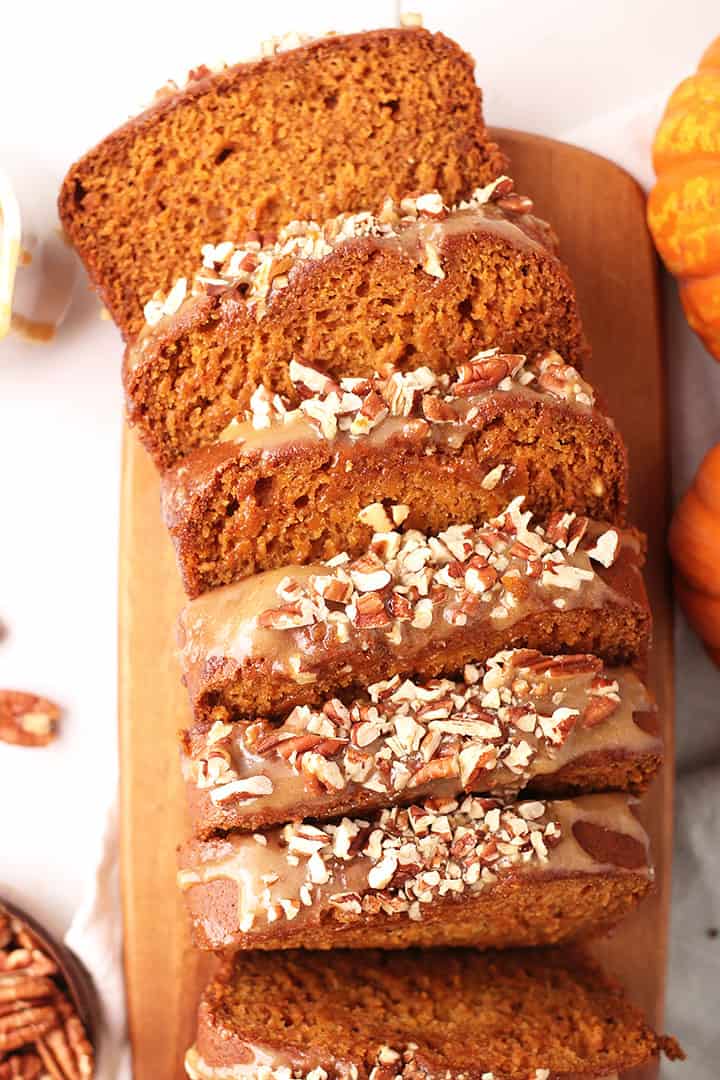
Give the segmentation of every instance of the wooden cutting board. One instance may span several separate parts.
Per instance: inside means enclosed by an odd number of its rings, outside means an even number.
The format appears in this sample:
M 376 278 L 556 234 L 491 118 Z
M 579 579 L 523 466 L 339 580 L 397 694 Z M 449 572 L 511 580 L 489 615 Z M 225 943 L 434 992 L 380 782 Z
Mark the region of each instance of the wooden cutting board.
M 120 560 L 119 702 L 121 771 L 122 863 L 127 991 L 136 1080 L 173 1080 L 182 1076 L 181 1059 L 192 1038 L 197 995 L 208 969 L 208 960 L 190 950 L 185 921 L 175 886 L 175 847 L 186 831 L 176 732 L 189 721 L 189 711 L 174 655 L 174 622 L 184 601 L 171 547 L 160 519 L 158 481 L 152 464 L 131 434 L 125 435 Z M 553 222 L 578 289 L 581 310 L 595 354 L 588 375 L 605 397 L 629 447 L 632 474 L 631 509 L 634 522 L 650 534 L 647 582 L 656 622 L 650 680 L 663 714 L 668 759 L 673 753 L 673 670 L 671 609 L 664 544 L 668 513 L 669 464 L 656 259 L 645 227 L 643 193 L 626 173 L 606 160 L 569 145 L 511 130 L 495 134 L 510 156 L 518 189 L 533 196 L 539 214 Z M 673 766 L 664 770 L 644 802 L 643 816 L 652 836 L 657 872 L 657 893 L 599 950 L 655 1023 L 662 1024 L 669 905 Z

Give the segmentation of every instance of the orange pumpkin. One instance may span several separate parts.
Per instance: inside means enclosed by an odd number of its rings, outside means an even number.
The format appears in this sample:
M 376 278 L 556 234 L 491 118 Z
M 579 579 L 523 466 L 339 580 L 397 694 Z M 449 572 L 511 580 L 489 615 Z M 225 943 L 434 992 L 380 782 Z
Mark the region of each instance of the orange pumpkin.
M 699 468 L 692 485 L 679 504 L 672 520 L 669 536 L 669 547 L 676 571 L 676 594 L 690 623 L 703 640 L 712 658 L 720 667 L 720 442 L 706 456 Z
M 649 197 L 647 214 L 649 227 L 658 250 L 669 271 L 678 278 L 681 298 L 688 322 L 715 358 L 720 360 L 720 36 L 705 52 L 696 73 L 683 81 L 672 94 L 655 137 L 653 148 L 653 163 L 658 180 Z

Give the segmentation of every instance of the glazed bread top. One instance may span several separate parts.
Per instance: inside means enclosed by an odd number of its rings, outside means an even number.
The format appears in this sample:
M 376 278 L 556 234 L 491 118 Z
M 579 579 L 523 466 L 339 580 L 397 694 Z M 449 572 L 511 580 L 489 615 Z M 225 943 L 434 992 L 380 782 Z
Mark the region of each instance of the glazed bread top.
M 304 820 L 257 834 L 232 833 L 222 839 L 189 843 L 182 851 L 178 883 L 185 892 L 221 881 L 234 885 L 236 910 L 227 923 L 242 934 L 281 935 L 290 922 L 294 931 L 322 923 L 323 912 L 335 911 L 348 920 L 381 913 L 420 921 L 434 903 L 467 899 L 503 881 L 542 875 L 553 879 L 581 875 L 630 873 L 651 879 L 648 838 L 623 794 L 583 796 L 573 800 L 504 802 L 472 795 L 461 799 L 427 798 L 406 808 L 395 807 L 366 818 L 343 818 L 339 823 L 319 824 Z M 197 920 L 220 921 L 219 909 L 214 913 L 214 895 L 201 891 L 209 900 L 204 908 L 200 899 L 194 914 Z
M 266 313 L 271 302 L 303 267 L 324 259 L 351 242 L 363 241 L 380 251 L 400 253 L 422 269 L 428 277 L 441 280 L 446 276 L 442 261 L 443 246 L 454 237 L 479 234 L 506 242 L 517 251 L 557 253 L 557 240 L 550 224 L 532 214 L 532 200 L 514 192 L 513 179 L 503 176 L 473 191 L 469 198 L 451 207 L 445 204 L 439 191 L 404 197 L 397 203 L 388 197 L 377 215 L 365 209 L 341 214 L 324 222 L 293 220 L 276 232 L 263 234 L 253 230 L 242 242 L 224 241 L 218 245 L 204 244 L 201 249 L 202 263 L 194 268 L 192 277 L 180 276 L 165 295 L 160 289 L 143 305 L 145 324 L 136 347 L 130 350 L 131 364 L 138 364 L 145 352 L 151 352 L 156 339 L 166 337 L 174 325 L 187 325 L 192 311 L 203 312 L 202 297 L 241 296 L 249 313 L 259 321 Z
M 454 526 L 433 538 L 416 531 L 376 533 L 367 552 L 352 561 L 342 554 L 322 564 L 271 570 L 199 597 L 186 606 L 180 617 L 180 657 L 192 704 L 212 707 L 213 687 L 228 679 L 260 680 L 282 698 L 286 681 L 310 693 L 302 703 L 309 703 L 328 681 L 344 686 L 353 682 L 352 672 L 364 663 L 392 661 L 390 674 L 424 670 L 416 664 L 430 652 L 445 653 L 451 642 L 470 641 L 486 629 L 508 632 L 525 617 L 544 612 L 568 614 L 578 610 L 598 610 L 612 606 L 637 613 L 642 623 L 647 621 L 647 601 L 641 579 L 642 543 L 638 534 L 559 512 L 544 527 L 533 525 L 520 497 L 486 527 Z
M 230 821 L 247 828 L 281 823 L 299 816 L 327 818 L 339 803 L 342 814 L 365 805 L 382 806 L 427 796 L 450 797 L 461 791 L 513 793 L 587 755 L 595 762 L 616 754 L 624 758 L 661 754 L 655 704 L 635 672 L 606 667 L 594 656 L 546 656 L 524 649 L 497 654 L 483 666 L 466 665 L 462 679 L 403 680 L 399 677 L 370 686 L 367 693 L 347 703 L 333 697 L 316 708 L 299 706 L 278 723 L 260 719 L 232 725 L 218 721 L 196 725 L 184 735 L 184 773 L 208 819 L 221 828 Z

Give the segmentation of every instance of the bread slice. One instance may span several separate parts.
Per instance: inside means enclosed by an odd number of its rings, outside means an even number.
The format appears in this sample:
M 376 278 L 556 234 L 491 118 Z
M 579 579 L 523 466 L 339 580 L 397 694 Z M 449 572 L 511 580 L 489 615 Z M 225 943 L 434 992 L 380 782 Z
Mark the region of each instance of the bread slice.
M 376 533 L 366 553 L 351 561 L 342 555 L 324 563 L 271 570 L 191 600 L 180 616 L 179 643 L 184 679 L 197 720 L 229 720 L 283 714 L 297 705 L 317 705 L 344 688 L 364 687 L 397 674 L 429 677 L 461 671 L 466 662 L 482 662 L 503 648 L 528 647 L 547 652 L 593 653 L 615 664 L 631 663 L 645 654 L 651 619 L 641 576 L 642 546 L 638 535 L 570 514 L 556 514 L 546 527 L 534 526 L 519 497 L 499 516 L 483 526 L 457 525 L 433 537 L 415 531 Z
M 492 657 L 485 666 L 467 665 L 462 678 L 416 682 L 398 677 L 374 685 L 347 704 L 334 697 L 315 708 L 300 706 L 277 722 L 260 719 L 236 724 L 202 721 L 183 734 L 183 765 L 193 830 L 201 838 L 233 829 L 255 831 L 305 817 L 320 820 L 361 813 L 426 797 L 448 798 L 462 791 L 508 795 L 526 789 L 543 796 L 615 789 L 641 793 L 660 764 L 662 747 L 655 704 L 637 675 L 632 670 L 607 668 L 594 656 L 546 656 L 526 650 L 515 650 Z
M 345 550 L 353 558 L 366 549 L 374 531 L 390 530 L 399 517 L 404 527 L 437 533 L 460 521 L 478 524 L 501 511 L 519 493 L 541 521 L 560 508 L 622 525 L 627 503 L 627 453 L 618 431 L 596 403 L 593 388 L 552 350 L 531 358 L 493 353 L 478 355 L 451 375 L 435 375 L 427 368 L 335 382 L 317 370 L 291 361 L 290 374 L 301 407 L 289 411 L 287 401 L 256 392 L 248 419 L 232 422 L 217 445 L 197 450 L 163 477 L 163 513 L 173 539 L 186 591 L 191 596 L 269 568 L 330 558 Z
M 622 991 L 597 965 L 575 951 L 546 949 L 484 954 L 471 950 L 408 951 L 401 954 L 362 952 L 247 954 L 224 963 L 204 994 L 199 1008 L 197 1042 L 187 1055 L 186 1066 L 190 1080 L 216 1080 L 252 1075 L 260 1080 L 416 1080 L 433 1077 L 456 1080 L 606 1080 L 656 1060 L 662 1050 L 672 1059 L 683 1055 L 674 1039 L 657 1036 Z
M 556 944 L 605 931 L 636 906 L 649 889 L 652 880 L 647 837 L 623 794 L 598 794 L 572 800 L 511 802 L 471 795 L 458 799 L 429 798 L 410 805 L 325 825 L 304 820 L 262 833 L 231 833 L 222 838 L 188 843 L 181 851 L 178 879 L 190 915 L 194 944 L 211 950 L 358 947 L 401 948 L 412 946 L 471 945 L 487 949 Z
M 360 206 L 380 210 L 384 197 L 437 187 L 450 203 L 466 198 L 478 183 L 486 183 L 503 171 L 504 160 L 484 127 L 480 91 L 474 81 L 472 59 L 448 38 L 415 27 L 307 40 L 293 34 L 266 44 L 262 58 L 214 72 L 203 66 L 191 72 L 187 87 L 166 93 L 157 104 L 107 137 L 69 170 L 59 197 L 60 216 L 67 235 L 80 254 L 108 310 L 127 337 L 142 327 L 142 307 L 157 288 L 167 290 L 178 276 L 191 274 L 203 243 L 218 243 L 249 229 L 271 230 L 294 219 L 325 217 Z
M 424 364 L 439 373 L 492 346 L 508 352 L 532 353 L 550 347 L 579 368 L 588 354 L 572 283 L 556 253 L 552 230 L 529 212 L 530 201 L 506 192 L 511 182 L 505 179 L 474 192 L 472 198 L 450 211 L 436 192 L 386 206 L 380 215 L 351 214 L 324 223 L 296 222 L 265 240 L 253 239 L 235 250 L 229 243 L 205 249 L 205 265 L 190 288 L 182 277 L 167 296 L 151 300 L 145 308 L 152 323 L 126 355 L 124 375 L 128 418 L 159 466 L 165 468 L 197 447 L 211 443 L 247 403 L 254 388 L 261 383 L 271 391 L 292 395 L 289 361 L 320 362 L 330 377 L 369 376 L 391 364 L 406 370 Z

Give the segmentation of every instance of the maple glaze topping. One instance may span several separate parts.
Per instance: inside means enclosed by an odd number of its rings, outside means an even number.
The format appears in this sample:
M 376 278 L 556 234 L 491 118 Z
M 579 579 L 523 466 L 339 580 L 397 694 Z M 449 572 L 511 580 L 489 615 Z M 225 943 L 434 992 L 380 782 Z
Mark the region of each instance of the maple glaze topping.
M 379 801 L 388 797 L 456 794 L 457 790 L 517 792 L 533 778 L 557 771 L 570 762 L 592 752 L 654 753 L 660 750 L 661 740 L 638 724 L 634 716 L 654 711 L 652 700 L 636 674 L 628 669 L 605 669 L 601 660 L 592 656 L 544 656 L 530 650 L 516 650 L 497 654 L 482 667 L 467 664 L 463 679 L 403 680 L 398 676 L 369 687 L 367 693 L 348 705 L 333 697 L 317 707 L 298 706 L 278 723 L 261 719 L 232 725 L 218 720 L 188 742 L 194 748 L 184 756 L 184 777 L 211 798 L 212 804 L 254 814 L 259 810 L 290 814 L 299 801 L 322 812 L 329 796 L 375 793 Z
M 526 615 L 547 610 L 598 609 L 607 604 L 627 605 L 628 596 L 605 581 L 601 570 L 621 561 L 638 562 L 639 544 L 636 535 L 568 513 L 555 513 L 544 527 L 531 525 L 531 513 L 522 511 L 522 496 L 486 526 L 456 525 L 433 537 L 416 531 L 375 533 L 366 553 L 352 561 L 343 553 L 321 564 L 274 569 L 200 596 L 185 607 L 180 619 L 181 660 L 191 700 L 202 691 L 207 666 L 227 660 L 239 666 L 258 657 L 271 665 L 271 670 L 298 683 L 313 682 L 328 663 L 347 664 L 372 640 L 386 642 L 396 658 L 408 659 L 434 643 L 446 640 L 452 631 L 486 623 L 497 629 L 509 627 Z
M 349 819 L 321 825 L 303 821 L 255 835 L 230 834 L 227 838 L 195 846 L 189 863 L 179 871 L 178 883 L 184 891 L 219 880 L 233 881 L 237 889 L 237 926 L 242 934 L 262 931 L 277 920 L 286 920 L 298 927 L 318 923 L 328 907 L 351 919 L 381 913 L 403 915 L 414 921 L 422 919 L 427 906 L 445 898 L 456 899 L 483 891 L 505 877 L 519 875 L 632 872 L 650 875 L 647 837 L 624 795 L 593 795 L 570 800 L 509 802 L 472 796 L 459 800 L 430 798 L 406 808 L 395 807 L 370 818 Z M 589 827 L 584 833 L 576 827 L 581 824 Z
M 191 1047 L 185 1057 L 185 1069 L 190 1080 L 357 1080 L 360 1074 L 357 1064 L 335 1061 L 330 1073 L 319 1064 L 310 1067 L 307 1059 L 314 1056 L 307 1052 L 293 1056 L 275 1048 L 271 1049 L 257 1044 L 247 1043 L 237 1050 L 246 1060 L 231 1065 L 225 1064 L 212 1065 L 203 1059 L 196 1047 Z M 388 1080 L 392 1077 L 406 1077 L 411 1080 L 467 1080 L 467 1072 L 449 1072 L 445 1067 L 439 1074 L 433 1074 L 424 1066 L 419 1069 L 414 1059 L 417 1047 L 414 1043 L 402 1048 L 382 1046 L 378 1049 L 375 1061 L 369 1073 L 369 1080 Z M 549 1080 L 550 1074 L 548 1069 L 538 1068 L 528 1075 L 528 1080 Z M 484 1071 L 479 1080 L 495 1080 L 493 1072 Z M 596 1079 L 601 1080 L 619 1080 L 617 1072 Z M 565 1080 L 576 1080 L 575 1074 L 564 1073 Z M 368 1065 L 362 1062 L 363 1072 Z

